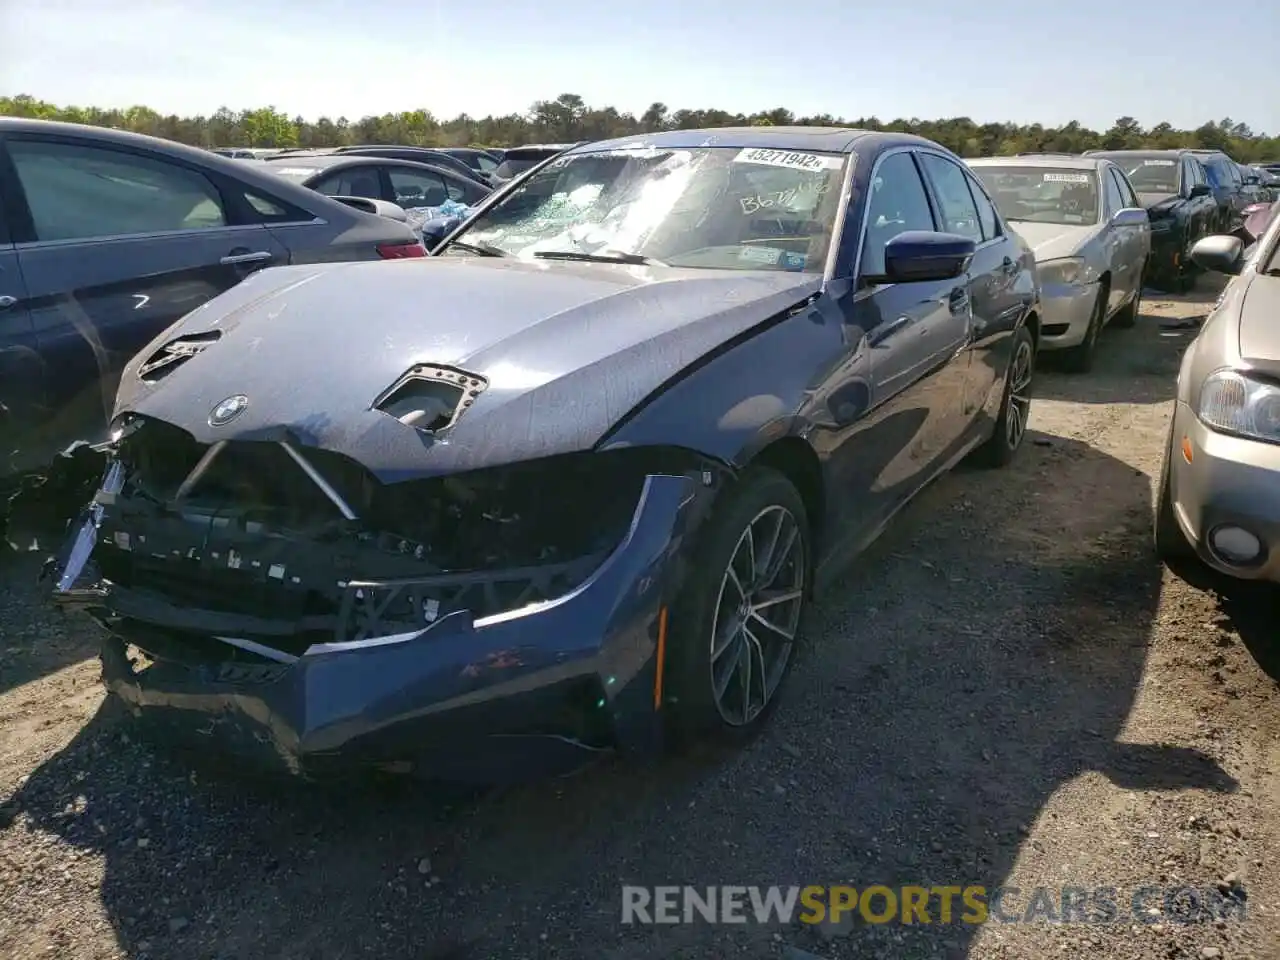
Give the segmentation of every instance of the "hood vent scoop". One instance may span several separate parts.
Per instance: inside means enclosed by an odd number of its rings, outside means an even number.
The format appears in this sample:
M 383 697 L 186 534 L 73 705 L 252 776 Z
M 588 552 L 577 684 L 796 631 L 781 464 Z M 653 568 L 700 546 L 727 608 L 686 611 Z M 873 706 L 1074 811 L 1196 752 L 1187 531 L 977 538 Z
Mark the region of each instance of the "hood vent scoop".
M 204 333 L 185 335 L 167 343 L 145 360 L 138 369 L 138 378 L 144 382 L 151 383 L 159 381 L 221 337 L 221 331 L 214 330 Z
M 450 428 L 487 387 L 487 380 L 474 374 L 452 368 L 420 364 L 410 370 L 374 403 L 373 408 L 425 433 L 437 433 Z

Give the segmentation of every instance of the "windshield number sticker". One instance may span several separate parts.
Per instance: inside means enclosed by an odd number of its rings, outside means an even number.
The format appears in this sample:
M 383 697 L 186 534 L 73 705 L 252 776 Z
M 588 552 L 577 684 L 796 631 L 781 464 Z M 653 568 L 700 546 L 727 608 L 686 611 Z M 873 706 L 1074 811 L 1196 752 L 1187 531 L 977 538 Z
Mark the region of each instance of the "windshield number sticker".
M 1066 173 L 1046 173 L 1042 176 L 1044 182 L 1089 184 L 1091 180 L 1089 174 Z
M 844 158 L 810 153 L 756 148 L 743 149 L 732 162 L 764 165 L 817 172 L 840 169 Z
M 274 170 L 278 175 L 287 176 L 309 176 L 315 173 L 322 168 L 298 167 L 279 167 Z
M 1175 161 L 1164 159 L 1143 160 L 1143 166 L 1153 166 L 1170 167 L 1175 166 Z

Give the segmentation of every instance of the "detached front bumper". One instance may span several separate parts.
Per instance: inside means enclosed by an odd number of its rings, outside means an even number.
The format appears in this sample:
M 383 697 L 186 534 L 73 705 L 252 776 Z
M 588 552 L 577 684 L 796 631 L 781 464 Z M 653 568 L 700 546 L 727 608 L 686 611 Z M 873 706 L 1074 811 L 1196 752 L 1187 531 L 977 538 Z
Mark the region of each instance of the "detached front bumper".
M 102 654 L 104 680 L 111 693 L 185 742 L 307 776 L 355 766 L 418 772 L 432 778 L 489 782 L 574 768 L 604 749 L 649 752 L 661 748 L 658 661 L 666 627 L 665 605 L 683 577 L 678 552 L 697 502 L 698 485 L 688 476 L 649 475 L 625 537 L 588 579 L 561 597 L 477 619 L 465 609 L 449 613 L 420 630 L 345 642 L 316 643 L 295 657 L 242 655 L 263 647 L 223 637 L 204 636 L 206 648 L 226 649 L 227 657 L 183 656 L 190 635 L 148 625 L 155 640 L 146 642 L 147 667 L 139 665 L 135 598 L 113 603 L 110 594 L 87 592 L 75 581 L 92 551 L 71 543 L 54 596 L 88 608 L 108 631 Z M 356 596 L 397 585 L 351 582 Z
M 1042 321 L 1041 350 L 1063 349 L 1079 345 L 1085 338 L 1094 307 L 1098 291 L 1097 283 L 1075 285 L 1059 284 L 1046 284 L 1042 286 L 1041 301 Z
M 1184 402 L 1178 401 L 1176 407 L 1170 458 L 1170 493 L 1174 513 L 1184 534 L 1203 562 L 1223 574 L 1240 579 L 1280 582 L 1280 446 L 1218 433 L 1207 428 Z M 1235 527 L 1255 537 L 1262 547 L 1258 556 L 1246 562 L 1233 561 L 1214 547 L 1215 534 Z M 1189 463 L 1183 452 L 1184 441 L 1192 457 Z

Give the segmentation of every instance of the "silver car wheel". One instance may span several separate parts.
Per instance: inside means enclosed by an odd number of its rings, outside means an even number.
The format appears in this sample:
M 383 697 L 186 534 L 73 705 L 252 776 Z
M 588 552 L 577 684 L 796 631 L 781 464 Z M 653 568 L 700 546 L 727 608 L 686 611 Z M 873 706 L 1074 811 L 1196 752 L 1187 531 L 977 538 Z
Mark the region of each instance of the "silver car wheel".
M 1031 385 L 1033 373 L 1033 348 L 1031 342 L 1023 340 L 1018 346 L 1010 371 L 1010 389 L 1006 419 L 1006 442 L 1011 450 L 1017 449 L 1025 435 L 1031 407 Z
M 741 533 L 722 578 L 712 624 L 710 665 L 713 696 L 722 720 L 733 727 L 750 724 L 771 701 L 784 674 L 794 645 L 806 586 L 807 562 L 803 535 L 793 513 L 779 504 L 763 508 Z

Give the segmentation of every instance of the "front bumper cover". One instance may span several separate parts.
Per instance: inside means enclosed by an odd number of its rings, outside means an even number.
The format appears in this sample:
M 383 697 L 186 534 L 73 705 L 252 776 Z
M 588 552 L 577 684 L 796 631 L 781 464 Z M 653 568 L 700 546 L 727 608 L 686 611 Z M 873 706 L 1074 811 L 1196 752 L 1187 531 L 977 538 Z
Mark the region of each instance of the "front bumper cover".
M 684 576 L 678 549 L 695 522 L 701 486 L 692 476 L 649 475 L 624 538 L 586 579 L 563 596 L 476 619 L 467 609 L 453 610 L 421 629 L 370 636 L 381 598 L 415 587 L 415 582 L 358 581 L 342 584 L 355 602 L 343 605 L 334 635 L 291 657 L 261 643 L 219 633 L 253 623 L 220 621 L 136 590 L 119 591 L 92 581 L 92 554 L 121 478 L 115 464 L 53 570 L 55 599 L 84 608 L 108 630 L 102 653 L 104 682 L 111 692 L 182 740 L 308 776 L 353 766 L 377 766 L 449 779 L 494 781 L 580 765 L 602 749 L 648 752 L 661 748 L 656 660 L 662 611 Z M 156 655 L 202 626 L 205 638 L 228 644 L 226 659 Z M 153 662 L 141 668 L 130 658 L 129 643 L 139 645 Z M 246 650 L 267 654 L 238 660 L 229 655 Z
M 1173 443 L 1167 454 L 1170 458 L 1170 493 L 1173 511 L 1185 536 L 1203 562 L 1218 572 L 1239 579 L 1280 582 L 1280 469 L 1280 445 L 1217 433 L 1203 424 L 1188 405 L 1178 400 L 1174 414 Z M 1215 528 L 1226 524 L 1242 527 L 1257 536 L 1265 548 L 1258 562 L 1245 566 L 1224 563 L 1209 547 L 1208 537 Z M 1184 438 L 1189 442 L 1193 459 L 1189 464 L 1180 449 Z

